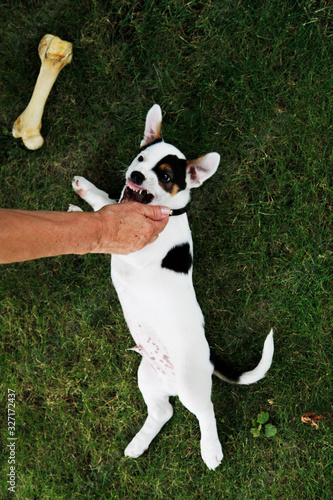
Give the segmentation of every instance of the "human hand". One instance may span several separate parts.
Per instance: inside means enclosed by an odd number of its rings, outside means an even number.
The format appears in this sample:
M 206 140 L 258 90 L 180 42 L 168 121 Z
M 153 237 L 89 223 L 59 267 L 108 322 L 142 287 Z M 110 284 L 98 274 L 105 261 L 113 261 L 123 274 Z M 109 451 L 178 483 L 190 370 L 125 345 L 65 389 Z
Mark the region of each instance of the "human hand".
M 146 205 L 134 202 L 115 204 L 105 206 L 100 210 L 94 213 L 100 222 L 101 228 L 101 236 L 97 246 L 91 253 L 127 254 L 137 251 L 156 240 L 159 234 L 165 227 L 169 219 L 170 208 L 151 205 Z

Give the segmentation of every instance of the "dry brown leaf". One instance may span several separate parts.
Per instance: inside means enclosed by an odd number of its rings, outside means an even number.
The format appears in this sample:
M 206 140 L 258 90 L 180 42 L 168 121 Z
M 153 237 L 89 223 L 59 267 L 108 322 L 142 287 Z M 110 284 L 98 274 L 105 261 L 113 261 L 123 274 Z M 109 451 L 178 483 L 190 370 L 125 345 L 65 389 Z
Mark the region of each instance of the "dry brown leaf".
M 301 416 L 301 421 L 306 424 L 310 424 L 314 426 L 318 430 L 319 427 L 316 421 L 324 417 L 320 415 L 316 415 L 316 413 L 314 412 L 308 412 Z

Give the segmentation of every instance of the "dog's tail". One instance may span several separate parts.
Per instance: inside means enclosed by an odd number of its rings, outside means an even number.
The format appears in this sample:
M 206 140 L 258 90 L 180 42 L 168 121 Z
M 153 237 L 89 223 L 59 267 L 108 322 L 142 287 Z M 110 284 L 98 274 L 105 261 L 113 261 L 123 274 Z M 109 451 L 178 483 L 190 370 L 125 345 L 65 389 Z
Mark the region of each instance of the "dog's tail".
M 258 365 L 253 370 L 242 373 L 237 373 L 225 364 L 211 351 L 210 359 L 214 367 L 214 374 L 219 378 L 224 381 L 235 384 L 248 385 L 256 382 L 263 378 L 271 366 L 274 350 L 273 330 L 272 328 L 266 339 L 264 345 L 261 359 Z

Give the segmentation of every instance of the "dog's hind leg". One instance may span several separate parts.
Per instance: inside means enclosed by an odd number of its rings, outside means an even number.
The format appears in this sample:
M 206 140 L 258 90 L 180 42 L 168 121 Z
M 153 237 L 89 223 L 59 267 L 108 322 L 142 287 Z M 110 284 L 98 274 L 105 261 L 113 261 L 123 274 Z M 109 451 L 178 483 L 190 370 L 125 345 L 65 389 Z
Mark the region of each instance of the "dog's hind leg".
M 142 359 L 138 372 L 138 383 L 139 387 L 147 406 L 148 412 L 148 416 L 143 426 L 130 443 L 125 450 L 125 456 L 136 458 L 140 456 L 149 446 L 151 442 L 165 424 L 173 415 L 173 409 L 169 401 L 169 394 L 151 366 L 145 359 Z
M 215 469 L 220 463 L 223 458 L 223 454 L 217 431 L 216 422 L 213 405 L 211 401 L 211 388 L 212 384 L 211 377 L 211 373 L 207 369 L 205 374 L 197 370 L 193 370 L 190 378 L 184 383 L 183 381 L 178 395 L 180 400 L 188 410 L 192 412 L 198 419 L 201 433 L 201 455 L 203 460 L 209 469 Z
M 96 211 L 103 207 L 103 206 L 116 203 L 116 201 L 109 198 L 107 193 L 99 189 L 94 185 L 83 177 L 79 176 L 75 176 L 72 182 L 72 186 L 75 192 L 83 199 Z
M 201 434 L 201 455 L 203 460 L 206 464 L 209 469 L 213 470 L 219 465 L 223 458 L 223 454 L 217 431 L 216 422 L 214 411 L 212 403 L 211 402 L 209 407 L 204 411 L 200 411 L 195 413 L 199 421 L 200 428 Z

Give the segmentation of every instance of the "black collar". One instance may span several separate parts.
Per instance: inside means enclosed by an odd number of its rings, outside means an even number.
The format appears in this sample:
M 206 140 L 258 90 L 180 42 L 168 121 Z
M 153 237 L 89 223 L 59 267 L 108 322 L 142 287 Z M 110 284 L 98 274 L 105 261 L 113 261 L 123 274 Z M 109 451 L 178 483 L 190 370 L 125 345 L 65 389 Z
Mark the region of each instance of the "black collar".
M 176 216 L 181 215 L 187 212 L 189 208 L 189 205 L 186 205 L 186 206 L 180 209 L 170 209 L 170 216 Z

